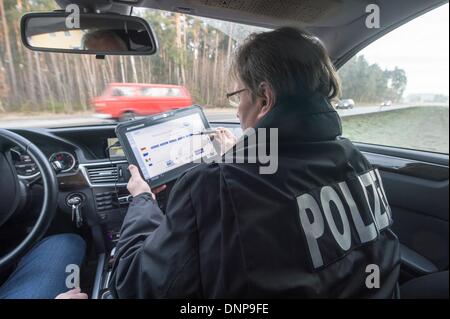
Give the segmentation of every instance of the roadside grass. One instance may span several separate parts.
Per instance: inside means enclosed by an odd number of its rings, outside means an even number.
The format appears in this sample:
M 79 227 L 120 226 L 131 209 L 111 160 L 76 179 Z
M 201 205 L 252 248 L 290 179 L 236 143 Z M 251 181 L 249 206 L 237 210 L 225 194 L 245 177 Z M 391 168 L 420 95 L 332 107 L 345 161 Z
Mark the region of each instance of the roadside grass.
M 449 108 L 432 106 L 422 107 L 419 106 L 406 109 L 395 110 L 388 112 L 376 113 L 342 118 L 343 128 L 343 135 L 353 141 L 374 144 L 422 150 L 441 153 L 449 153 Z
M 449 154 L 449 106 L 417 106 L 412 108 L 393 110 L 386 112 L 350 116 L 342 118 L 343 128 L 343 135 L 353 141 L 374 144 L 422 150 Z M 69 113 L 57 112 L 59 113 L 30 111 L 6 113 L 0 112 L 0 121 L 8 122 L 12 121 L 48 119 L 63 119 L 77 117 L 92 117 L 95 113 L 91 111 L 81 111 L 77 110 Z M 229 107 L 225 108 L 215 107 L 204 108 L 206 114 L 220 114 L 227 115 L 236 113 L 236 108 Z

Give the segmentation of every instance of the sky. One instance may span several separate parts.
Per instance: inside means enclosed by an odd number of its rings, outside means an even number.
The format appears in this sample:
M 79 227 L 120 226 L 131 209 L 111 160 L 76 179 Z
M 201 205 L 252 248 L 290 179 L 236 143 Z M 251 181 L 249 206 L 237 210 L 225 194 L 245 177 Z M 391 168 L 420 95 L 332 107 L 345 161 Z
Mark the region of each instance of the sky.
M 383 68 L 393 69 L 396 66 L 405 70 L 408 80 L 408 84 L 405 91 L 405 95 L 426 93 L 449 95 L 449 3 L 431 11 L 422 16 L 411 21 L 374 42 L 360 52 L 368 59 L 370 63 L 377 63 Z

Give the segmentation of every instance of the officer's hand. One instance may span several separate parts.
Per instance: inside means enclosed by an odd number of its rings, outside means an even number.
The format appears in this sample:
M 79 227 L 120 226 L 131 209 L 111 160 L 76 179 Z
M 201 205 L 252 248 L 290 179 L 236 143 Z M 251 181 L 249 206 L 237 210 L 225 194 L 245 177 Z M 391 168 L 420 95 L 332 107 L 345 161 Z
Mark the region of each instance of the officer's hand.
M 138 169 L 135 165 L 130 165 L 128 168 L 131 174 L 131 177 L 129 181 L 128 180 L 127 188 L 130 193 L 133 197 L 135 197 L 140 194 L 145 193 L 150 193 L 154 199 L 156 199 L 155 194 L 157 194 L 165 189 L 166 189 L 166 185 L 163 185 L 154 189 L 152 193 L 152 191 L 146 181 L 142 178 Z
M 215 129 L 216 133 L 212 134 L 214 141 L 218 146 L 220 150 L 220 154 L 222 155 L 235 145 L 237 140 L 233 133 L 228 129 L 226 128 L 220 127 Z
M 64 293 L 59 294 L 55 299 L 88 299 L 88 295 L 84 293 L 81 293 L 81 292 L 80 288 L 76 288 L 74 289 L 73 289 Z

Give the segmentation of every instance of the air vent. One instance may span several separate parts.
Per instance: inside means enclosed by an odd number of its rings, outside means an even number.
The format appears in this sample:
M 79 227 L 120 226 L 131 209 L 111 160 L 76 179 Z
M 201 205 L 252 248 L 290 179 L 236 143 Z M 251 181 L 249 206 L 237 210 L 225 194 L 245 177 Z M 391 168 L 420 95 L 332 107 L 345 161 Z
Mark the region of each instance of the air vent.
M 87 172 L 89 179 L 92 184 L 105 184 L 114 183 L 118 182 L 118 169 L 116 165 L 101 165 L 99 166 L 95 166 L 87 167 Z

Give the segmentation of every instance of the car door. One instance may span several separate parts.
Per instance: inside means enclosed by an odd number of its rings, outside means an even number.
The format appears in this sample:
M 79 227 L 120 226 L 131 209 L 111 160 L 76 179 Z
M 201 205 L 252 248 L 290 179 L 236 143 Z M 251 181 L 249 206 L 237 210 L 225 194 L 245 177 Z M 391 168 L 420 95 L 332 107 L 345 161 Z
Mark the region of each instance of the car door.
M 448 198 L 449 190 L 448 156 L 417 151 L 393 149 L 388 147 L 360 144 L 359 146 L 370 162 L 380 170 L 385 190 L 391 207 L 394 220 L 393 230 L 400 239 L 402 256 L 402 273 L 401 282 L 426 274 L 448 269 L 449 233 L 449 202 Z
M 383 181 L 385 191 L 391 206 L 394 222 L 393 229 L 400 240 L 402 257 L 401 282 L 430 273 L 448 270 L 449 250 L 449 156 L 448 61 L 449 57 L 448 44 L 448 4 L 410 22 L 373 43 L 350 60 L 339 71 L 343 86 L 343 95 L 355 100 L 359 116 L 347 116 L 342 113 L 343 134 L 354 142 L 373 165 L 379 168 Z M 393 104 L 388 108 L 377 107 L 387 96 Z M 364 81 L 360 79 L 360 74 L 365 74 Z

